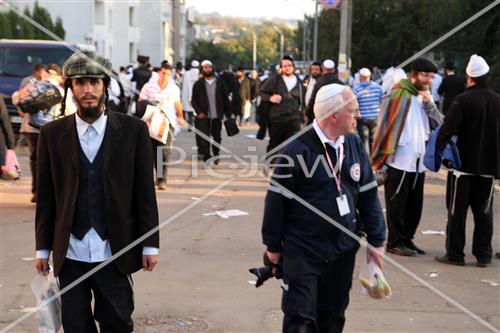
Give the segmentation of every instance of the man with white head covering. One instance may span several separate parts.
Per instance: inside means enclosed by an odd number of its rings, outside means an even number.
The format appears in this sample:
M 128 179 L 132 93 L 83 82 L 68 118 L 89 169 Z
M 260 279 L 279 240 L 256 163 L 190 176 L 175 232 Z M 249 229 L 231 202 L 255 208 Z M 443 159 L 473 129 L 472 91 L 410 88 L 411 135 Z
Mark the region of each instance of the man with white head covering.
M 382 88 L 378 83 L 371 80 L 371 71 L 367 68 L 363 68 L 359 71 L 360 77 L 360 82 L 353 90 L 357 98 L 361 116 L 357 126 L 358 134 L 364 145 L 368 138 L 369 153 L 371 153 L 373 141 L 373 135 L 377 124 L 377 120 L 380 109 L 380 105 L 384 96 L 384 92 Z M 367 131 L 368 137 L 365 134 L 365 128 Z
M 199 158 L 202 158 L 206 167 L 210 166 L 212 162 L 217 165 L 220 162 L 218 157 L 220 150 L 222 123 L 224 117 L 230 118 L 231 114 L 231 108 L 226 87 L 222 79 L 216 78 L 214 64 L 209 60 L 203 60 L 201 64 L 201 78 L 194 83 L 192 90 L 191 104 L 196 114 L 195 123 L 195 128 L 211 138 L 218 144 L 213 144 L 209 141 L 196 134 L 196 141 L 198 148 Z
M 193 116 L 195 115 L 193 107 L 191 103 L 192 92 L 192 88 L 194 84 L 199 78 L 199 63 L 196 59 L 191 62 L 191 69 L 187 70 L 184 75 L 182 87 L 181 99 L 184 113 L 184 117 L 187 121 L 190 126 L 193 126 Z M 187 131 L 191 131 L 190 127 Z
M 472 254 L 477 258 L 477 266 L 486 267 L 491 261 L 492 254 L 493 214 L 492 210 L 495 179 L 500 179 L 500 95 L 488 87 L 489 71 L 489 66 L 483 58 L 477 55 L 472 55 L 466 69 L 467 79 L 467 91 L 455 97 L 446 116 L 444 123 L 437 140 L 437 149 L 444 147 L 451 139 L 453 135 L 457 135 L 457 145 L 461 161 L 461 165 L 458 170 L 450 169 L 448 174 L 447 191 L 447 201 L 448 215 L 446 249 L 446 255 L 434 258 L 440 262 L 457 265 L 464 266 L 465 225 L 468 207 L 472 209 L 475 224 L 472 247 Z
M 328 59 L 323 61 L 322 71 L 322 75 L 318 79 L 313 90 L 310 98 L 306 106 L 305 120 L 308 124 L 312 123 L 315 116 L 314 111 L 314 107 L 317 91 L 323 86 L 334 83 L 342 85 L 344 84 L 338 78 L 336 73 L 334 60 Z
M 266 196 L 262 230 L 263 242 L 267 248 L 266 254 L 271 262 L 277 264 L 282 260 L 283 288 L 282 308 L 284 312 L 283 332 L 342 332 L 345 320 L 344 313 L 348 304 L 356 253 L 359 247 L 357 241 L 307 207 L 301 204 L 294 196 L 305 201 L 353 233 L 359 232 L 361 220 L 369 243 L 379 250 L 368 250 L 367 261 L 374 260 L 377 265 L 382 266 L 383 244 L 385 240 L 385 227 L 383 214 L 377 194 L 377 186 L 368 157 L 359 138 L 353 134 L 359 114 L 356 97 L 348 86 L 332 84 L 322 87 L 317 94 L 314 110 L 316 118 L 309 130 L 285 146 L 278 158 L 273 177 Z

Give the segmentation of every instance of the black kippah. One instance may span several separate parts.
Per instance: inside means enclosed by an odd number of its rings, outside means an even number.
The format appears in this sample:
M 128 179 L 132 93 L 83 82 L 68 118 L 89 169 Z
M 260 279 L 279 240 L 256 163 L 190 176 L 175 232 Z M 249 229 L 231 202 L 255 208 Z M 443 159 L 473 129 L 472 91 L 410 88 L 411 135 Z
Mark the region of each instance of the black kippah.
M 423 58 L 419 58 L 415 60 L 414 60 L 411 66 L 411 70 L 417 72 L 432 72 L 437 73 L 437 68 L 435 64 L 431 61 L 427 59 Z

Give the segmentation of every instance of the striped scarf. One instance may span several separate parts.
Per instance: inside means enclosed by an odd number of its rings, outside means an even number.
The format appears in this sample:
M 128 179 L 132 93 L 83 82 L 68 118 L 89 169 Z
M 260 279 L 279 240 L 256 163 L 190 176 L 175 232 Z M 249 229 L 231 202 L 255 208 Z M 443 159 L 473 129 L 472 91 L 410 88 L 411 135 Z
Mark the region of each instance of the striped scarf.
M 395 85 L 393 92 L 382 103 L 378 121 L 378 126 L 374 137 L 372 153 L 371 157 L 374 170 L 377 171 L 386 161 L 389 155 L 395 154 L 399 139 L 404 127 L 410 106 L 412 96 L 417 96 L 418 92 L 415 86 L 408 79 L 404 79 Z

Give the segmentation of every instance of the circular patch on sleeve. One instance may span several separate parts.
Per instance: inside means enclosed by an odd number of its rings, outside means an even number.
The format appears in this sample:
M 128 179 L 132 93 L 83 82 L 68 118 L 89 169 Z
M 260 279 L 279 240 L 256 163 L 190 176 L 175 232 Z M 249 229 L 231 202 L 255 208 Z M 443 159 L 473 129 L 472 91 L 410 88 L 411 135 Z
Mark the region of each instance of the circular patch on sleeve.
M 351 166 L 350 171 L 350 175 L 351 177 L 355 182 L 359 182 L 360 178 L 360 172 L 361 174 L 360 165 L 359 163 L 355 163 Z

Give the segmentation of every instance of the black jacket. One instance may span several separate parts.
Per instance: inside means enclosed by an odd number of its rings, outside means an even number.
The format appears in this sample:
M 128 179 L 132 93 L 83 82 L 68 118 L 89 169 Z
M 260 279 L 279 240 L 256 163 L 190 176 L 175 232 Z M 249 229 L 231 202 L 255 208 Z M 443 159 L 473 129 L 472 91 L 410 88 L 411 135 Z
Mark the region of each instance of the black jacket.
M 204 78 L 201 78 L 195 82 L 192 89 L 192 95 L 191 102 L 192 106 L 197 114 L 203 113 L 205 116 L 209 117 L 209 104 L 207 92 Z M 231 113 L 231 109 L 225 85 L 221 79 L 216 79 L 216 101 L 217 115 L 219 119 L 223 119 L 225 117 L 230 117 Z
M 450 107 L 454 97 L 460 94 L 466 90 L 466 84 L 464 79 L 455 75 L 449 75 L 443 79 L 442 83 L 438 89 L 438 94 L 444 96 L 443 105 L 443 112 L 445 116 Z
M 344 144 L 345 158 L 342 166 L 341 181 L 342 191 L 347 197 L 351 213 L 344 216 L 340 216 L 336 201 L 339 194 L 335 181 L 326 171 L 331 169 L 326 162 L 324 147 L 314 129 L 310 129 L 287 145 L 282 151 L 276 166 L 272 180 L 280 184 L 280 187 L 272 182 L 266 195 L 262 231 L 263 242 L 271 252 L 284 252 L 294 257 L 317 261 L 333 258 L 358 246 L 358 242 L 330 223 L 285 191 L 284 188 L 314 207 L 354 233 L 359 230 L 361 222 L 367 234 L 368 242 L 376 247 L 382 246 L 385 239 L 385 226 L 383 213 L 377 194 L 377 186 L 367 154 L 359 138 L 355 135 L 346 135 Z
M 15 138 L 13 130 L 11 124 L 10 119 L 6 105 L 2 96 L 0 94 L 0 127 L 1 125 L 0 132 L 0 166 L 3 166 L 5 163 L 5 153 L 7 149 L 15 149 Z
M 296 76 L 297 80 L 296 86 L 289 92 L 285 82 L 281 75 L 274 75 L 265 81 L 261 87 L 261 96 L 263 102 L 269 102 L 271 96 L 276 94 L 281 95 L 282 99 L 280 104 L 270 103 L 269 116 L 269 121 L 274 122 L 286 122 L 296 120 L 302 121 L 303 117 L 303 112 L 305 92 L 302 82 L 298 76 Z
M 106 131 L 102 144 L 102 179 L 104 190 L 104 196 L 106 231 L 112 253 L 116 253 L 144 234 L 158 226 L 158 211 L 153 179 L 153 156 L 150 148 L 151 142 L 146 123 L 137 118 L 109 111 L 106 127 Z M 53 251 L 54 274 L 57 276 L 65 260 L 75 213 L 76 200 L 79 186 L 79 144 L 74 114 L 45 124 L 41 129 L 37 149 L 37 200 L 35 224 L 36 250 L 47 249 Z M 142 246 L 159 247 L 159 233 L 157 232 L 121 256 L 113 262 L 123 274 L 130 274 L 142 268 Z
M 308 104 L 306 110 L 305 114 L 308 118 L 308 123 L 311 123 L 315 117 L 314 114 L 314 105 L 316 97 L 318 91 L 322 86 L 334 83 L 344 85 L 344 83 L 339 80 L 336 73 L 327 73 L 320 76 L 317 81 L 315 85 Z
M 258 77 L 255 79 L 251 79 L 250 81 L 251 95 L 251 99 L 253 100 L 260 95 L 260 90 L 261 82 L 259 78 Z
M 142 87 L 148 82 L 152 75 L 152 72 L 146 67 L 144 65 L 133 70 L 133 75 L 131 81 L 132 81 L 136 82 L 136 89 L 137 91 L 141 91 Z
M 250 81 L 244 76 L 242 82 L 236 81 L 235 90 L 238 93 L 233 94 L 231 102 L 233 113 L 236 115 L 242 115 L 242 108 L 245 101 L 250 101 L 251 99 Z
M 500 179 L 500 95 L 494 92 L 492 89 L 476 85 L 468 88 L 466 92 L 456 96 L 445 118 L 444 123 L 437 140 L 437 148 L 444 147 L 454 134 L 458 137 L 457 144 L 461 161 L 461 166 L 460 171 L 474 174 L 495 176 L 495 178 Z

